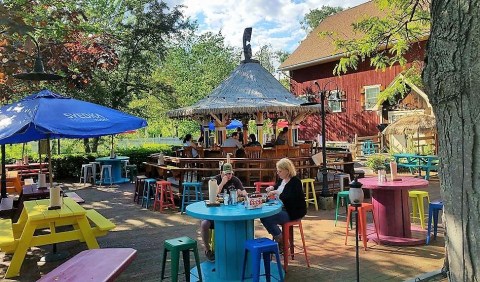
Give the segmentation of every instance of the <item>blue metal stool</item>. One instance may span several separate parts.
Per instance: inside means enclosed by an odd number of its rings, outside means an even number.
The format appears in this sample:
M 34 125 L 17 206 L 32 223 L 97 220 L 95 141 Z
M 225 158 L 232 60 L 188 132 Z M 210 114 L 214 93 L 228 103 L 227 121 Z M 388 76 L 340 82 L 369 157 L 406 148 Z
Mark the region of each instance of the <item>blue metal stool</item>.
M 155 187 L 156 183 L 156 179 L 150 178 L 148 178 L 144 180 L 144 184 L 142 201 L 141 206 L 143 207 L 145 202 L 145 207 L 148 208 L 150 201 L 154 196 L 153 187 Z
M 342 191 L 337 193 L 336 207 L 335 210 L 335 225 L 333 226 L 336 226 L 338 218 L 339 217 L 346 217 L 348 212 L 348 207 L 350 203 L 349 198 L 349 191 Z M 342 198 L 345 202 L 346 211 L 347 211 L 344 216 L 339 214 L 340 202 Z M 350 221 L 350 228 L 352 228 L 352 221 Z
M 257 239 L 245 240 L 245 247 L 244 260 L 242 270 L 242 282 L 245 278 L 245 272 L 247 261 L 247 256 L 250 251 L 252 258 L 252 277 L 254 282 L 258 282 L 260 278 L 260 272 L 261 254 L 263 257 L 264 262 L 265 276 L 269 282 L 271 277 L 270 268 L 270 255 L 275 254 L 280 279 L 276 279 L 279 281 L 284 281 L 284 280 L 279 252 L 279 248 L 277 242 L 274 241 L 267 238 L 259 238 Z
M 182 215 L 185 210 L 185 206 L 191 203 L 197 202 L 199 201 L 203 201 L 202 187 L 202 183 L 200 182 L 183 182 L 182 204 L 181 205 L 181 213 Z
M 429 244 L 430 240 L 431 228 L 432 219 L 433 217 L 434 231 L 434 238 L 435 240 L 437 236 L 438 218 L 438 214 L 440 210 L 443 210 L 443 202 L 441 201 L 437 201 L 435 202 L 431 202 L 429 203 L 428 222 L 426 244 Z

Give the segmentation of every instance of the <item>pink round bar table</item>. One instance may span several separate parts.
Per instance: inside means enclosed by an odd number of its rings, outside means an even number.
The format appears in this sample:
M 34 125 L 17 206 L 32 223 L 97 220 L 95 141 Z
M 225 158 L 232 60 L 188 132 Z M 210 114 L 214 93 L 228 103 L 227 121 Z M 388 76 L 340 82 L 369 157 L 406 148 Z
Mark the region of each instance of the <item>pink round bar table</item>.
M 425 244 L 424 230 L 414 228 L 414 231 L 418 231 L 422 234 L 420 238 L 412 237 L 412 229 L 410 219 L 409 197 L 408 190 L 411 189 L 424 188 L 428 187 L 428 181 L 424 179 L 411 177 L 406 177 L 402 176 L 400 181 L 394 181 L 378 182 L 377 177 L 372 177 L 357 179 L 363 184 L 362 188 L 368 189 L 372 190 L 372 203 L 374 207 L 374 215 L 377 222 L 377 226 L 381 244 L 390 245 L 418 245 Z M 377 240 L 376 236 L 372 236 L 370 239 Z

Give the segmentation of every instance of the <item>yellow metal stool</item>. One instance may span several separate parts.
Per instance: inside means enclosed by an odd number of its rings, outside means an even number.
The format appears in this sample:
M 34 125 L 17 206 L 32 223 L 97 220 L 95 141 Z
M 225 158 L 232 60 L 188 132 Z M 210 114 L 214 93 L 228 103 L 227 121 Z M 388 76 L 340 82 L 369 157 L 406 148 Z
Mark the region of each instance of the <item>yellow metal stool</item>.
M 428 203 L 430 203 L 429 194 L 427 191 L 414 190 L 410 190 L 412 191 L 409 191 L 409 197 L 412 201 L 412 221 L 418 218 L 420 222 L 422 229 L 425 229 L 425 216 L 424 199 L 426 198 Z
M 307 209 L 309 204 L 314 204 L 316 210 L 318 211 L 318 206 L 316 194 L 314 186 L 314 182 L 315 180 L 311 178 L 306 178 L 308 179 L 302 179 L 301 182 L 302 182 L 302 186 L 304 189 L 306 196 L 306 200 L 305 198 Z

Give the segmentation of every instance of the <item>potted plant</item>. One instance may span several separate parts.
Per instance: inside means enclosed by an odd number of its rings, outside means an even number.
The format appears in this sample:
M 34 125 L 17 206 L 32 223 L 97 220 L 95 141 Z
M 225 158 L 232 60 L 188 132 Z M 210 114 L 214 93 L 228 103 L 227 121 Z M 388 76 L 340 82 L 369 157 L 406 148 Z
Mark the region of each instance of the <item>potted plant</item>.
M 376 154 L 369 156 L 367 159 L 366 165 L 376 173 L 380 170 L 386 170 L 388 169 L 388 165 L 391 160 L 391 157 L 386 155 L 380 154 Z

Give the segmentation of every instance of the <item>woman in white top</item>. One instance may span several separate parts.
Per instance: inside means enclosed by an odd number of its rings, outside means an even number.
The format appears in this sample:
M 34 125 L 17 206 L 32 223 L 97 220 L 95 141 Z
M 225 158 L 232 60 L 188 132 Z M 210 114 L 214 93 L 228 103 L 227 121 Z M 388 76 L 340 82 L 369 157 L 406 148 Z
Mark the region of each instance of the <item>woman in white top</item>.
M 183 145 L 186 147 L 192 147 L 192 157 L 194 158 L 198 157 L 197 146 L 194 142 L 190 141 L 192 140 L 192 136 L 191 134 L 187 134 L 184 139 L 183 141 Z

